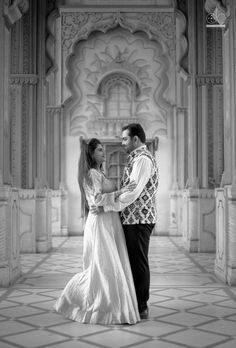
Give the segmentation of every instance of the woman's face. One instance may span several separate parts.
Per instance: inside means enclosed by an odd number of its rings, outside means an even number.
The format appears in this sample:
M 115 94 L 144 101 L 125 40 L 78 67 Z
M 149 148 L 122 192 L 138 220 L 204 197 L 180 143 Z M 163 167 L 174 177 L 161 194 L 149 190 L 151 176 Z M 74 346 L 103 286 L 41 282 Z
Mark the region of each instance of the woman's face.
M 94 159 L 98 166 L 100 166 L 105 160 L 105 154 L 103 146 L 100 144 L 99 143 L 94 151 L 94 154 L 93 155 Z

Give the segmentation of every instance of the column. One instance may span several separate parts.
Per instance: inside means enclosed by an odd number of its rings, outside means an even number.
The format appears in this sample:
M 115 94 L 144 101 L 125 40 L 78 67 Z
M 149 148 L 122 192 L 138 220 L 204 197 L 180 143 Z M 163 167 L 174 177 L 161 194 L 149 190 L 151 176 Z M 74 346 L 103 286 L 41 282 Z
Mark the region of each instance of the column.
M 0 229 L 0 286 L 6 287 L 12 284 L 19 277 L 21 273 L 20 256 L 20 244 L 19 240 L 20 232 L 19 207 L 18 189 L 12 189 L 10 186 L 4 185 L 3 186 L 1 174 L 0 175 L 0 222 L 1 220 Z
M 228 243 L 228 247 L 227 268 L 227 281 L 229 285 L 236 285 L 236 174 L 235 176 L 235 181 L 232 186 L 228 188 L 228 214 L 229 218 L 228 225 L 228 238 L 227 236 Z
M 67 236 L 68 234 L 68 193 L 66 189 L 64 188 L 62 184 L 60 185 L 61 195 L 61 235 L 63 236 Z
M 37 94 L 37 114 L 36 118 L 37 140 L 37 156 L 36 173 L 36 177 L 46 186 L 47 180 L 47 176 L 46 139 L 46 69 L 45 40 L 46 22 L 45 24 L 46 16 L 46 1 L 37 1 L 37 15 L 38 13 L 37 22 L 37 71 L 38 75 Z
M 51 191 L 45 188 L 38 187 L 36 190 L 36 212 L 35 216 L 36 230 L 36 251 L 40 253 L 46 253 L 51 249 L 52 245 L 52 233 L 51 202 Z

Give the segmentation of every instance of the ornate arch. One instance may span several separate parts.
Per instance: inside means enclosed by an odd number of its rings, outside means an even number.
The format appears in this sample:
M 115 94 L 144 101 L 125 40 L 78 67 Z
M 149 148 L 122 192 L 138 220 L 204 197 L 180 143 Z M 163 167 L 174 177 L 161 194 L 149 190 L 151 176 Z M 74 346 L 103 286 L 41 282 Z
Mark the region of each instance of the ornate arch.
M 126 30 L 132 34 L 146 34 L 150 41 L 154 41 L 161 52 L 161 56 L 157 57 L 161 61 L 163 71 L 161 81 L 157 83 L 163 86 L 156 88 L 154 94 L 159 106 L 167 115 L 171 115 L 171 105 L 175 105 L 175 99 L 173 91 L 175 84 L 175 72 L 186 72 L 181 68 L 182 58 L 186 55 L 187 49 L 187 45 L 184 34 L 186 24 L 179 12 L 173 8 L 169 8 L 161 9 L 157 7 L 144 13 L 127 11 L 128 12 L 99 12 L 77 9 L 60 9 L 60 18 L 58 18 L 56 28 L 61 28 L 61 32 L 54 30 L 54 37 L 57 38 L 58 44 L 61 49 L 61 58 L 54 57 L 54 67 L 61 65 L 60 72 L 56 81 L 62 80 L 62 85 L 55 87 L 61 97 L 62 104 L 64 104 L 66 116 L 73 115 L 73 111 L 79 103 L 80 95 L 78 83 L 78 77 L 73 76 L 73 72 L 70 65 L 74 63 L 77 53 L 77 47 L 83 42 L 100 32 L 105 34 L 114 29 L 120 28 Z M 126 66 L 127 62 L 114 62 L 104 69 L 97 82 L 97 92 L 101 91 L 101 87 L 108 76 L 112 73 L 116 72 L 120 74 L 124 73 L 130 80 L 135 81 L 137 96 L 140 92 L 140 83 L 135 66 Z M 79 115 L 71 116 L 69 128 L 78 127 L 79 121 L 86 122 L 84 113 Z M 163 126 L 162 131 L 166 132 L 167 123 L 166 116 L 162 113 L 155 116 Z M 51 67 L 49 73 L 57 74 L 57 71 Z M 52 50 L 47 48 L 51 56 Z M 52 83 L 56 80 L 52 77 Z M 177 25 L 179 29 L 175 29 Z M 75 87 L 77 90 L 75 94 Z
M 169 12 L 152 12 L 140 13 L 107 12 L 61 12 L 61 19 L 62 63 L 62 80 L 65 81 L 68 73 L 69 61 L 74 52 L 74 48 L 79 41 L 88 39 L 89 35 L 93 32 L 99 31 L 105 33 L 112 29 L 119 27 L 123 28 L 129 31 L 133 34 L 136 32 L 145 32 L 149 39 L 158 42 L 162 47 L 163 53 L 169 58 L 173 65 L 175 65 L 175 15 L 173 10 Z M 72 96 L 70 92 L 65 85 L 62 98 L 64 102 Z

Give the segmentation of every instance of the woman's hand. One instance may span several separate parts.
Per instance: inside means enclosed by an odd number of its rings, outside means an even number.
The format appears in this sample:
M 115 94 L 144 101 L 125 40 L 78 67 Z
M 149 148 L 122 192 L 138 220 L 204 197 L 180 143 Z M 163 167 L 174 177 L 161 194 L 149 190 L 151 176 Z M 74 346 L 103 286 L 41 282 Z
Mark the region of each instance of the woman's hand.
M 91 205 L 90 209 L 89 209 L 92 214 L 95 215 L 99 215 L 99 214 L 104 212 L 104 210 L 102 206 Z
M 127 192 L 131 192 L 135 189 L 137 185 L 134 180 L 132 181 L 126 186 L 122 188 L 121 189 L 121 194 Z

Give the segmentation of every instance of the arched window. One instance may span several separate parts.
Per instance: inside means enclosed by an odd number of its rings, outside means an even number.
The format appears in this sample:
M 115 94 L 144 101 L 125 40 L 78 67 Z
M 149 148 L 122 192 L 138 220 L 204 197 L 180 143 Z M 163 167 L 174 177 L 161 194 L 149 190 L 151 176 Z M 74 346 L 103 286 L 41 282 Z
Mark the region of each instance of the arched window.
M 103 99 L 103 117 L 112 118 L 129 118 L 133 116 L 135 108 L 134 101 L 135 103 L 135 97 L 138 93 L 139 90 L 138 85 L 133 79 L 123 73 L 112 73 L 105 77 L 100 84 L 98 89 L 98 93 Z
M 106 98 L 105 101 L 104 105 L 105 109 L 105 115 L 109 117 L 110 118 L 127 118 L 131 116 L 132 114 L 132 100 L 129 87 L 117 81 L 118 82 L 109 88 L 107 100 Z

